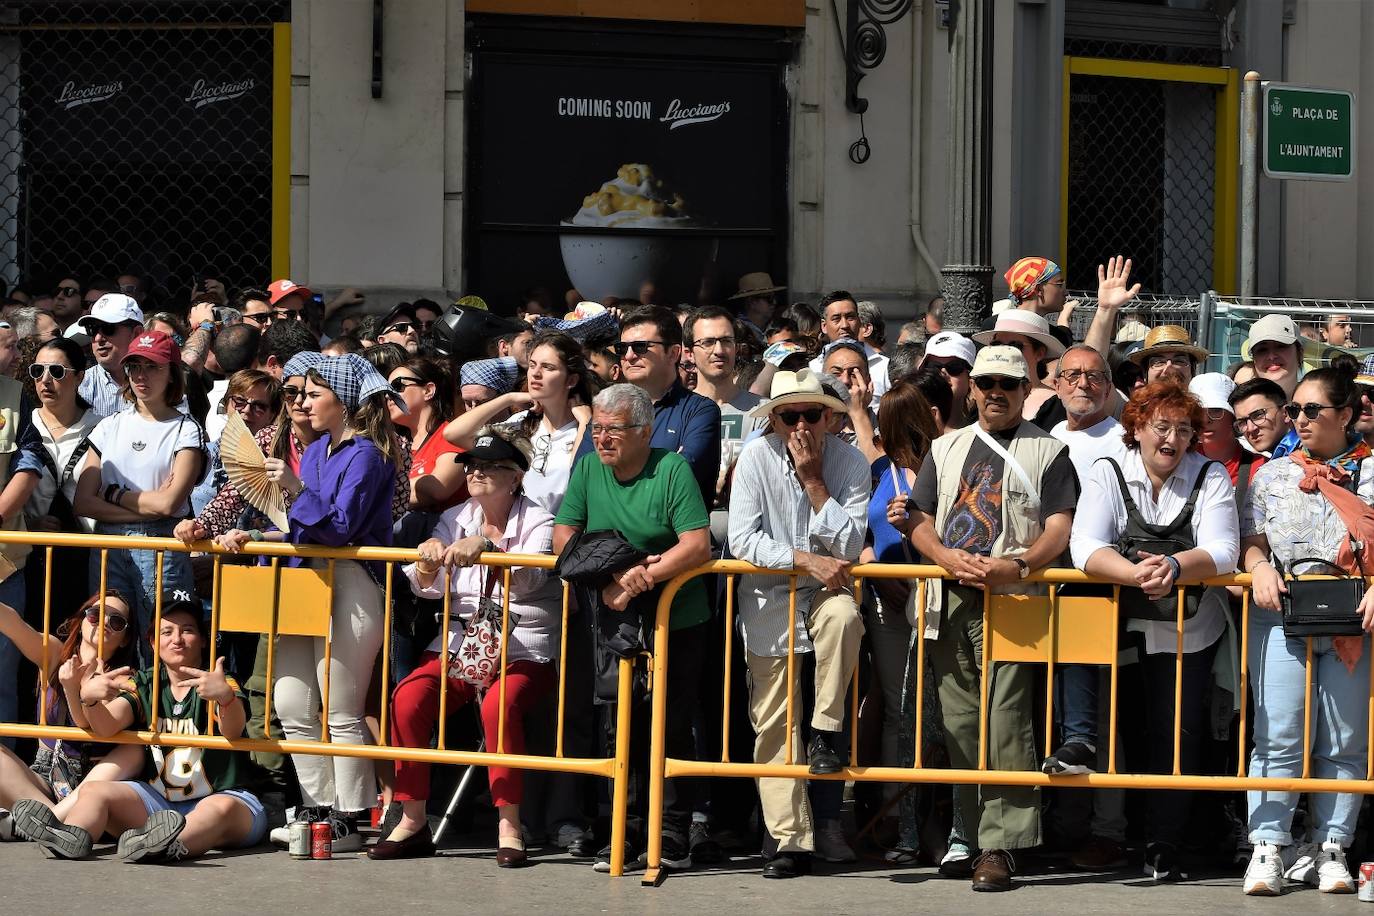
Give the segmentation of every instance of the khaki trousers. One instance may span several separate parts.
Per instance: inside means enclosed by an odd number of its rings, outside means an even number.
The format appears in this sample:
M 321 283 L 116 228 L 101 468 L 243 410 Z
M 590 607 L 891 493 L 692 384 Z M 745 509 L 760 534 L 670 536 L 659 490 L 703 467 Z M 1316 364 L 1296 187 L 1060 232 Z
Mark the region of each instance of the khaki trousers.
M 850 592 L 822 591 L 817 592 L 806 620 L 816 661 L 814 711 L 810 721 L 813 730 L 836 732 L 843 728 L 847 691 L 857 665 L 864 628 L 859 610 Z M 754 759 L 756 763 L 787 763 L 787 656 L 771 657 L 746 653 L 750 694 L 750 719 L 756 734 Z M 758 785 L 764 823 L 770 835 L 777 841 L 779 852 L 813 851 L 815 845 L 806 779 L 759 778 Z M 793 762 L 804 762 L 805 748 L 802 743 L 800 687 L 801 659 L 795 663 L 792 690 L 794 701 L 792 748 Z

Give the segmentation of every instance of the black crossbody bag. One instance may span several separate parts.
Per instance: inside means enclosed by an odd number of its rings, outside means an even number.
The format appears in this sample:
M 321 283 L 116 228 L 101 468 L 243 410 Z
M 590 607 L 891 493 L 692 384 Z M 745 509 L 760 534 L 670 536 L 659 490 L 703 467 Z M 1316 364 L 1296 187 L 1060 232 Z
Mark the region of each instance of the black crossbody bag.
M 1356 610 L 1365 593 L 1365 574 L 1360 557 L 1359 545 L 1352 542 L 1355 557 L 1361 572 L 1361 577 L 1348 576 L 1339 566 L 1319 558 L 1301 558 L 1290 562 L 1284 583 L 1288 591 L 1280 596 L 1283 628 L 1286 637 L 1299 638 L 1311 637 L 1356 636 L 1362 634 L 1362 617 Z M 1294 578 L 1293 569 L 1297 564 L 1319 563 L 1336 571 L 1339 578 L 1306 580 Z

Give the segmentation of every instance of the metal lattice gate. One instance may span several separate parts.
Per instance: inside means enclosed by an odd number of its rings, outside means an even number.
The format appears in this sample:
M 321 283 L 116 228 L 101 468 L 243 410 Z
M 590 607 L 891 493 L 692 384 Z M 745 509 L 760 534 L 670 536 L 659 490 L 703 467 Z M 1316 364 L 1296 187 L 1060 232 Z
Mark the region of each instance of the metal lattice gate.
M 216 276 L 231 285 L 262 285 L 270 276 L 273 224 L 273 98 L 285 90 L 274 62 L 274 42 L 281 40 L 274 24 L 288 17 L 289 4 L 280 2 L 206 3 L 36 3 L 0 2 L 0 270 L 8 286 L 21 282 L 35 289 L 64 277 L 113 276 L 130 270 L 144 275 L 153 291 L 177 298 L 201 276 Z
M 1064 195 L 1061 233 L 1069 287 L 1090 289 L 1096 285 L 1095 268 L 1113 254 L 1127 254 L 1134 259 L 1134 277 L 1152 291 L 1230 289 L 1234 272 L 1234 104 L 1232 71 L 1220 68 L 1144 62 L 1067 58 L 1066 67 Z

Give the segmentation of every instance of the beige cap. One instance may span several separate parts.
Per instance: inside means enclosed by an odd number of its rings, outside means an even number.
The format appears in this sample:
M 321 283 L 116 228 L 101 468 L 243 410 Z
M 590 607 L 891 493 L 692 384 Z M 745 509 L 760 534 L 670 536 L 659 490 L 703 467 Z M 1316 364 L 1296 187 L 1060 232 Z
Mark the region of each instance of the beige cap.
M 984 348 L 978 352 L 971 374 L 971 379 L 987 375 L 1026 379 L 1030 379 L 1027 364 L 1020 349 L 1004 345 L 991 345 Z
M 1298 342 L 1299 336 L 1296 324 L 1290 316 L 1279 314 L 1272 314 L 1261 317 L 1251 325 L 1246 341 L 1249 348 L 1261 342 L 1270 341 L 1285 345 L 1290 345 Z

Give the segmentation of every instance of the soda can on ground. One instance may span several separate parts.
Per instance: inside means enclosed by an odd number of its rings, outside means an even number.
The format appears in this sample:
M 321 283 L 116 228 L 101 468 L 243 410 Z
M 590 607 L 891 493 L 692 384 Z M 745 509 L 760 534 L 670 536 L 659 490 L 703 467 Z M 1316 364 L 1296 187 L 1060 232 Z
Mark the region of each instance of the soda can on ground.
M 1374 902 L 1374 862 L 1364 862 L 1359 866 L 1358 883 L 1358 900 L 1366 902 Z
M 288 849 L 290 856 L 294 859 L 312 859 L 312 848 L 311 827 L 309 823 L 296 821 L 288 824 Z
M 332 826 L 327 820 L 310 824 L 311 836 L 311 860 L 327 860 L 332 858 Z

